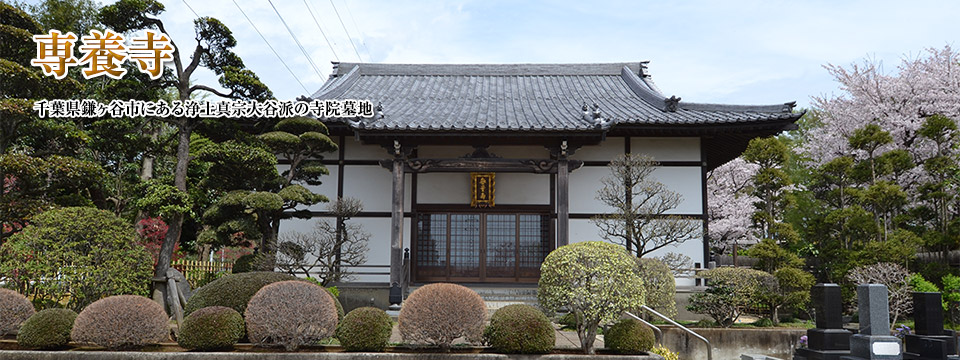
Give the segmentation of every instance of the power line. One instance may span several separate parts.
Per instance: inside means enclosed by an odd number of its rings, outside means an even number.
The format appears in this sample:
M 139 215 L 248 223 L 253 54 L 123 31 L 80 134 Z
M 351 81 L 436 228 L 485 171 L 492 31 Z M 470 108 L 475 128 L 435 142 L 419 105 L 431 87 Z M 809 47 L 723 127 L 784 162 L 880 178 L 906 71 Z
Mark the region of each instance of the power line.
M 331 51 L 338 62 L 340 61 L 339 57 L 335 51 L 334 48 L 322 29 L 321 25 L 315 16 L 306 0 L 303 1 L 318 28 Z
M 185 5 L 187 6 L 190 11 L 194 13 L 197 18 L 201 18 L 200 17 L 196 11 L 188 4 L 186 0 L 182 0 Z
M 282 23 L 288 31 L 308 61 L 314 69 L 320 79 L 324 78 L 316 65 L 313 61 L 292 30 L 288 25 L 282 16 L 272 2 L 272 0 L 268 0 L 268 2 L 274 10 L 280 19 Z
M 360 62 L 362 62 L 363 61 L 349 33 L 334 3 L 333 0 L 330 0 L 330 4 L 331 4 L 336 14 L 341 25 L 347 36 L 349 41 L 355 52 Z
M 361 47 L 365 49 L 365 54 L 366 52 L 368 56 L 368 60 L 371 55 L 369 48 L 366 45 L 361 30 L 357 24 L 351 10 L 350 9 L 348 0 L 343 4 L 350 19 L 355 29 L 357 30 L 359 39 L 361 44 Z
M 309 94 L 310 92 L 299 79 L 285 62 L 283 59 L 267 40 L 266 38 L 260 31 L 243 10 L 236 1 L 237 0 L 232 0 L 233 2 L 243 15 L 248 21 L 254 29 L 265 42 L 271 50 L 277 57 L 283 65 L 304 90 L 306 94 Z

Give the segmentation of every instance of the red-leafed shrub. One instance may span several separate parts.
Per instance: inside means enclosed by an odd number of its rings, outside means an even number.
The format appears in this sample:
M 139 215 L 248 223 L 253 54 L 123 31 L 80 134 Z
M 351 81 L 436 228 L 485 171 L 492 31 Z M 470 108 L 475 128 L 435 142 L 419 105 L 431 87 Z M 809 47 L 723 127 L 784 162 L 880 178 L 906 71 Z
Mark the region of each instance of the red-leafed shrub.
M 0 335 L 10 334 L 18 330 L 21 324 L 34 314 L 35 310 L 33 305 L 26 297 L 15 291 L 0 288 Z
M 108 297 L 97 301 L 84 308 L 76 319 L 71 334 L 74 341 L 94 344 L 112 349 L 127 348 L 133 348 L 168 340 L 169 336 L 168 317 L 161 305 L 145 297 L 133 295 L 121 295 Z
M 153 260 L 154 267 L 157 264 L 161 247 L 169 227 L 160 217 L 154 218 L 147 218 L 140 220 L 137 224 L 136 229 L 141 238 L 140 244 L 149 252 Z M 174 244 L 174 250 L 171 261 L 175 261 L 180 259 L 184 256 L 179 250 L 179 242 Z
M 181 347 L 191 350 L 211 350 L 231 348 L 244 335 L 245 327 L 243 318 L 235 309 L 219 306 L 212 306 L 197 310 L 184 319 L 177 341 Z
M 337 314 L 333 299 L 329 292 L 320 286 L 303 281 L 293 280 L 273 283 L 262 287 L 250 300 L 244 314 L 246 321 L 248 337 L 252 343 L 263 345 L 275 344 L 283 346 L 288 350 L 294 350 L 300 346 L 310 344 L 333 335 L 337 324 Z
M 460 285 L 444 283 L 427 284 L 413 292 L 404 303 L 399 316 L 399 329 L 402 336 L 405 341 L 435 345 L 440 346 L 443 350 L 449 348 L 455 339 L 463 337 L 472 342 L 478 341 L 482 334 L 486 311 L 485 303 L 477 293 L 470 289 Z

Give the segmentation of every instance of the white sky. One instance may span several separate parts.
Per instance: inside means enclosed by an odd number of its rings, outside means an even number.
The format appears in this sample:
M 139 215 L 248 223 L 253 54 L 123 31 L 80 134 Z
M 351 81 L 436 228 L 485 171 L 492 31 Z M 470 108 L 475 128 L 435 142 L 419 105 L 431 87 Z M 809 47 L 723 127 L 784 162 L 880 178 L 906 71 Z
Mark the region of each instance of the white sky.
M 796 102 L 809 107 L 811 96 L 839 93 L 837 85 L 821 66 L 828 63 L 846 65 L 869 58 L 882 61 L 887 72 L 894 72 L 902 59 L 923 56 L 926 47 L 960 46 L 960 1 L 477 1 L 407 1 L 333 0 L 364 62 L 395 63 L 556 63 L 650 61 L 650 74 L 667 96 L 676 95 L 687 101 L 748 104 Z M 309 4 L 342 62 L 359 61 L 332 7 L 331 0 L 272 0 L 322 74 L 317 75 L 266 0 L 236 0 L 311 93 L 319 88 L 329 74 L 334 57 L 305 6 Z M 231 0 L 165 0 L 166 11 L 161 18 L 180 48 L 194 47 L 191 6 L 201 16 L 212 16 L 225 22 L 239 42 L 235 50 L 280 99 L 291 99 L 306 93 L 250 25 Z M 195 82 L 216 85 L 212 72 L 195 75 Z

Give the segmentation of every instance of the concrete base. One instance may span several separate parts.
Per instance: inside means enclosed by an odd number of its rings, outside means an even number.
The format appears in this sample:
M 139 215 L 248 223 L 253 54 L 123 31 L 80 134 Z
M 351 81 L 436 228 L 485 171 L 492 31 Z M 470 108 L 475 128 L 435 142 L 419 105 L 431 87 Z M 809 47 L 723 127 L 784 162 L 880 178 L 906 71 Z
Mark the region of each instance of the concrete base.
M 388 299 L 389 295 L 389 286 L 384 284 L 356 285 L 350 284 L 338 284 L 337 286 L 340 293 L 339 299 L 346 313 L 360 307 L 366 307 L 368 306 L 383 309 L 387 309 L 389 305 Z
M 481 359 L 486 360 L 527 359 L 561 360 L 585 360 L 599 358 L 595 355 L 569 354 L 528 355 L 515 355 L 472 353 L 339 353 L 272 353 L 194 352 L 182 352 L 170 353 L 86 351 L 0 351 L 0 358 L 7 360 L 160 360 L 257 360 L 261 359 L 274 360 L 414 360 L 418 359 L 437 360 Z M 603 359 L 620 360 L 664 360 L 660 355 L 600 355 Z
M 851 336 L 850 345 L 850 350 L 851 356 L 847 356 L 841 357 L 841 360 L 899 360 L 903 359 L 903 355 L 901 351 L 901 344 L 899 339 L 893 336 L 867 335 L 856 334 Z
M 814 350 L 802 348 L 797 349 L 793 357 L 793 360 L 838 360 L 842 357 L 851 355 L 849 350 Z

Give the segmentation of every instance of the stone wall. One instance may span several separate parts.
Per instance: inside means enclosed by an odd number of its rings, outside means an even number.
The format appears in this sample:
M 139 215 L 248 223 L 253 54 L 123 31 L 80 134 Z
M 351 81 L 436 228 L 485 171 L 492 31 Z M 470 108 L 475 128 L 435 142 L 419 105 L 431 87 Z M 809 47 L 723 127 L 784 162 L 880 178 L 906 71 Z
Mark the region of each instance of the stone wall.
M 806 329 L 795 329 L 773 328 L 768 329 L 710 328 L 697 328 L 691 329 L 710 341 L 713 349 L 713 360 L 739 360 L 741 354 L 760 354 L 783 359 L 789 359 L 801 336 L 806 334 Z M 660 326 L 664 333 L 664 345 L 670 349 L 679 352 L 680 359 L 701 360 L 707 359 L 706 347 L 703 342 L 678 328 L 670 326 Z

